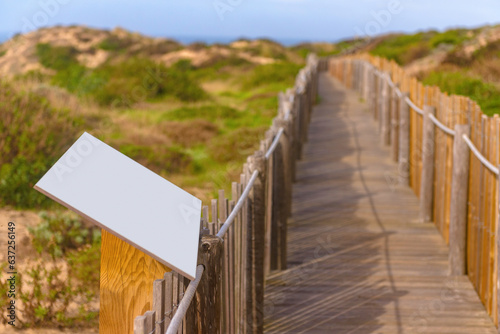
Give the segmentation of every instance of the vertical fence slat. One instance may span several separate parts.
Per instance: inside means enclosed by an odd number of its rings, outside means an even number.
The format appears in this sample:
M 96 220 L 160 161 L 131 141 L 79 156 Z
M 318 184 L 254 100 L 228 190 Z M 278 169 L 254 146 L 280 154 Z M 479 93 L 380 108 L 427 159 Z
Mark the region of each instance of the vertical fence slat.
M 173 274 L 172 272 L 168 272 L 164 274 L 165 286 L 164 309 L 165 319 L 164 326 L 165 324 L 165 329 L 168 328 L 168 327 L 173 316 L 173 292 L 172 288 L 173 284 Z
M 420 218 L 422 222 L 430 222 L 432 219 L 433 196 L 434 154 L 435 139 L 434 134 L 435 132 L 434 125 L 429 115 L 435 113 L 435 109 L 430 106 L 424 106 L 424 129 L 422 145 L 422 171 L 420 191 Z
M 221 293 L 221 299 L 223 303 L 223 310 L 221 314 L 221 318 L 223 326 L 220 328 L 224 332 L 231 332 L 229 325 L 229 315 L 231 306 L 229 300 L 229 294 L 228 267 L 228 259 L 230 250 L 229 248 L 228 235 L 227 232 L 223 239 L 222 270 L 221 274 L 223 290 L 222 288 Z M 217 226 L 217 230 L 219 230 L 226 218 L 226 202 L 225 193 L 222 189 L 218 191 L 218 221 L 220 222 Z
M 403 96 L 400 101 L 400 113 L 399 136 L 399 165 L 398 170 L 399 180 L 399 184 L 405 186 L 410 186 L 410 108 L 404 100 L 410 95 L 407 93 L 403 93 Z
M 391 139 L 390 139 L 392 147 L 392 155 L 393 161 L 398 162 L 399 154 L 399 117 L 400 119 L 399 110 L 399 99 L 395 89 L 393 89 L 391 99 Z M 398 87 L 398 85 L 395 86 Z
M 242 295 L 241 305 L 240 324 L 240 331 L 243 333 L 250 333 L 248 320 L 249 318 L 249 313 L 247 305 L 247 291 L 249 288 L 248 286 L 250 282 L 248 275 L 247 277 L 248 258 L 247 254 L 248 250 L 248 239 L 247 235 L 248 231 L 248 198 L 243 202 L 245 203 L 241 211 L 241 224 L 242 228 L 241 245 L 241 252 L 242 250 L 241 259 L 242 263 L 240 269 L 242 281 L 241 285 Z M 247 169 L 245 163 L 244 169 L 244 173 L 240 177 L 240 188 L 239 193 L 242 194 L 247 182 Z
M 469 149 L 461 135 L 470 135 L 470 129 L 469 125 L 456 125 L 453 152 L 453 170 L 451 192 L 450 219 L 450 233 L 449 244 L 450 250 L 449 254 L 450 270 L 450 275 L 465 275 L 466 271 L 466 244 L 467 222 L 467 209 L 468 187 L 469 165 Z
M 166 328 L 164 326 L 165 322 L 163 321 L 165 317 L 165 279 L 158 279 L 154 281 L 153 292 L 153 309 L 156 313 L 156 324 L 155 329 L 157 333 L 164 333 Z
M 172 274 L 172 317 L 176 312 L 178 307 L 179 301 L 179 292 L 178 294 L 179 288 L 179 277 L 178 273 L 173 271 Z
M 134 320 L 134 334 L 150 334 L 147 332 L 146 323 L 146 316 L 144 315 L 140 315 L 142 316 L 137 316 Z
M 180 274 L 178 274 L 178 303 L 179 305 L 184 295 L 185 287 L 185 278 Z M 178 330 L 178 334 L 185 334 L 185 330 L 186 318 L 184 317 L 182 322 Z
M 236 332 L 235 322 L 236 306 L 236 295 L 235 282 L 236 276 L 235 272 L 236 250 L 239 246 L 235 244 L 235 239 L 236 232 L 234 228 L 231 228 L 228 232 L 228 240 L 230 244 L 229 261 L 228 274 L 229 272 L 229 299 L 231 307 L 230 306 L 229 323 L 230 328 L 232 333 Z M 234 200 L 229 201 L 227 206 L 228 214 L 234 209 L 235 204 L 236 204 Z

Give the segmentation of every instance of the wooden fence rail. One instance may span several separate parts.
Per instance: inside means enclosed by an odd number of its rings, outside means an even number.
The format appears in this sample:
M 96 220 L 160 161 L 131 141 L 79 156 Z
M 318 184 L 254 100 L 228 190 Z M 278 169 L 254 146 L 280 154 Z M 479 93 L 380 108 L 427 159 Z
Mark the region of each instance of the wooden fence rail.
M 307 57 L 307 65 L 297 76 L 295 87 L 279 95 L 278 114 L 260 145 L 260 149 L 250 156 L 244 166 L 239 182 L 233 182 L 230 197 L 222 189 L 218 193 L 218 198 L 211 201 L 210 206 L 204 206 L 200 230 L 200 246 L 198 263 L 202 265 L 199 285 L 185 315 L 179 329 L 169 328 L 170 322 L 175 314 L 189 282 L 176 273 L 166 273 L 165 278 L 154 282 L 153 310 L 136 317 L 134 323 L 134 334 L 165 333 L 168 328 L 169 333 L 263 333 L 265 275 L 274 270 L 286 270 L 287 219 L 291 212 L 291 193 L 295 172 L 294 162 L 300 158 L 303 144 L 306 140 L 310 114 L 317 95 L 318 72 L 327 70 L 327 60 L 318 60 L 314 54 Z
M 499 277 L 499 185 L 498 166 L 500 162 L 500 118 L 496 115 L 489 117 L 482 113 L 476 102 L 463 96 L 450 96 L 437 88 L 424 86 L 394 62 L 366 55 L 357 55 L 349 57 L 331 59 L 328 64 L 329 72 L 348 87 L 356 90 L 367 103 L 368 110 L 379 124 L 382 143 L 391 146 L 393 157 L 399 164 L 398 174 L 393 177 L 400 185 L 410 185 L 420 199 L 422 222 L 433 221 L 450 247 L 450 275 L 468 275 L 485 307 L 497 325 L 500 312 L 498 291 Z

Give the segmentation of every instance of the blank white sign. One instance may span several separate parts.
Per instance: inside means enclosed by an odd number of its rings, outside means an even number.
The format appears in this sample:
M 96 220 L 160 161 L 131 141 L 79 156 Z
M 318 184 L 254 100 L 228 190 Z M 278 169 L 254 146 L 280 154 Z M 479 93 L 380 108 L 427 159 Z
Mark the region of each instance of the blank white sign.
M 195 276 L 198 250 L 201 210 L 201 201 L 168 181 L 89 134 L 85 132 L 44 176 L 34 185 L 36 189 L 72 210 L 89 219 L 99 226 L 129 243 L 192 280 Z

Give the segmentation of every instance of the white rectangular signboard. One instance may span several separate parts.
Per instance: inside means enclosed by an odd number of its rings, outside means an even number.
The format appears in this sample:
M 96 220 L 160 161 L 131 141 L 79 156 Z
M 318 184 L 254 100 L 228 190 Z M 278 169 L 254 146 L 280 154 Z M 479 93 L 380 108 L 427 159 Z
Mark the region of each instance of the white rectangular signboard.
M 36 189 L 146 253 L 192 280 L 195 276 L 198 250 L 201 210 L 201 201 L 183 190 L 89 134 L 85 132 L 42 178 L 35 186 Z

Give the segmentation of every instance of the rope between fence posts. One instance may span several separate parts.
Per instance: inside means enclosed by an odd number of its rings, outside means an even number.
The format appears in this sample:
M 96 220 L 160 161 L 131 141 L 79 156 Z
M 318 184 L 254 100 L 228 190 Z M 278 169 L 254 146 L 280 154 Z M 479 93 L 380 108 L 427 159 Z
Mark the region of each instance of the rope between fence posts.
M 403 97 L 403 94 L 399 88 L 399 87 L 396 86 L 390 77 L 386 72 L 384 76 L 385 76 L 387 80 L 389 85 L 393 88 L 398 97 L 401 98 Z
M 455 136 L 455 131 L 447 127 L 436 118 L 433 114 L 429 114 L 429 117 L 433 122 L 436 126 L 446 133 L 452 136 Z
M 284 127 L 280 128 L 275 137 L 271 145 L 265 155 L 266 161 L 270 157 L 276 148 L 279 142 L 280 138 L 284 131 Z
M 418 113 L 422 115 L 423 115 L 423 110 L 417 106 L 411 101 L 409 97 L 406 97 L 405 100 L 408 105 L 414 110 Z
M 229 228 L 241 208 L 249 193 L 259 173 L 258 170 L 255 170 L 252 175 L 244 191 L 238 201 L 236 205 L 230 214 L 217 234 L 218 237 L 223 238 L 223 237 Z
M 463 134 L 463 138 L 469 147 L 476 157 L 480 160 L 482 164 L 488 168 L 491 171 L 497 175 L 500 173 L 498 168 L 496 167 L 483 156 L 468 137 L 466 134 Z
M 204 265 L 198 265 L 196 272 L 195 280 L 191 281 L 186 290 L 182 299 L 174 316 L 173 317 L 171 322 L 165 334 L 176 334 L 180 325 L 181 325 L 184 317 L 194 296 L 195 292 L 203 274 L 204 270 Z
M 394 84 L 392 80 L 388 74 L 378 70 L 374 66 L 370 64 L 374 69 L 374 73 L 381 78 L 386 78 L 390 86 L 395 89 L 396 93 L 397 94 L 400 99 L 404 96 L 400 89 Z M 405 97 L 405 102 L 414 110 L 418 113 L 422 115 L 423 115 L 423 110 L 414 104 L 409 98 L 410 97 Z

